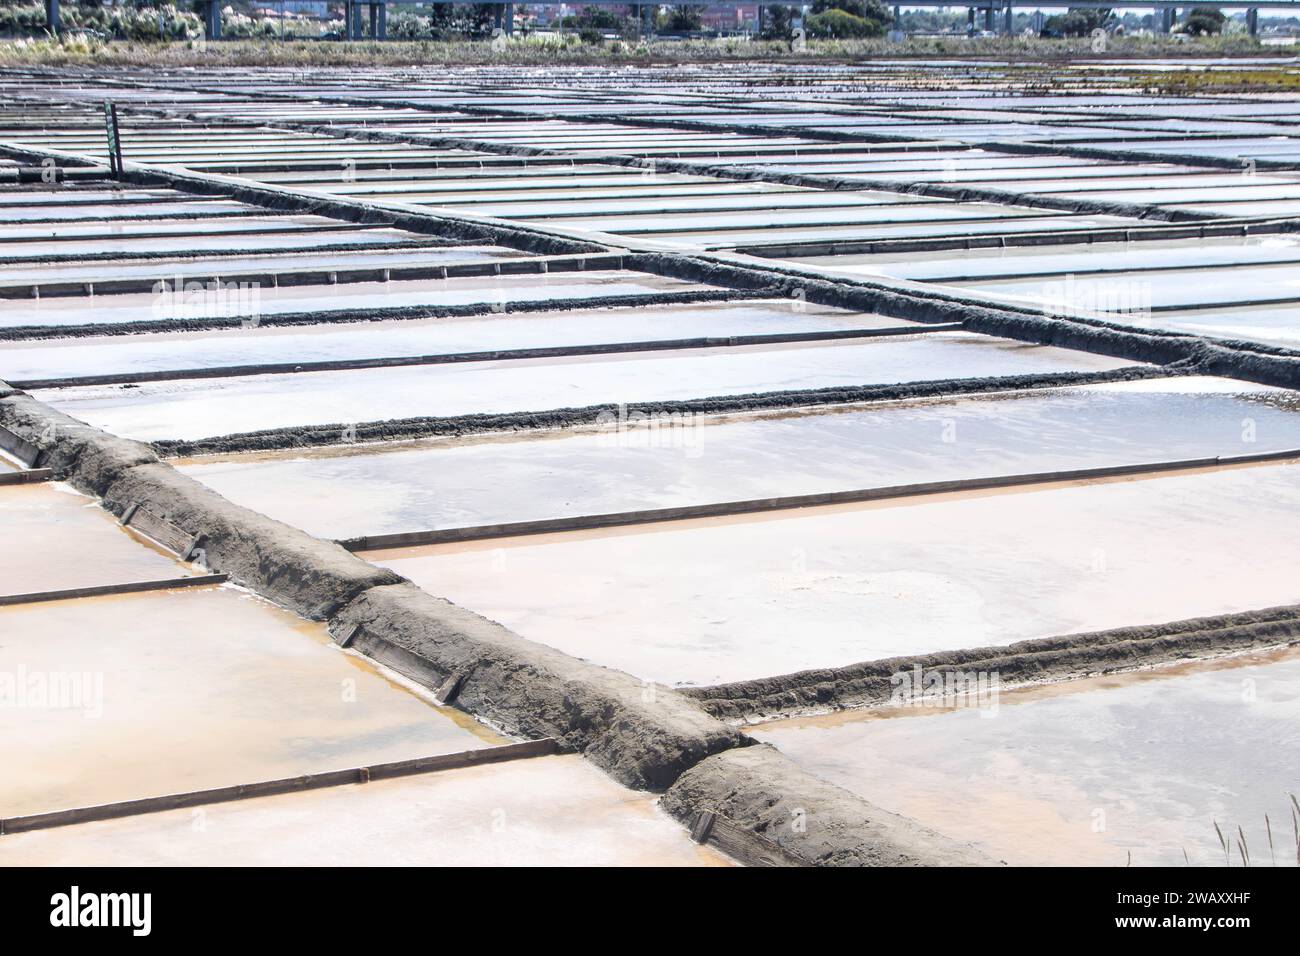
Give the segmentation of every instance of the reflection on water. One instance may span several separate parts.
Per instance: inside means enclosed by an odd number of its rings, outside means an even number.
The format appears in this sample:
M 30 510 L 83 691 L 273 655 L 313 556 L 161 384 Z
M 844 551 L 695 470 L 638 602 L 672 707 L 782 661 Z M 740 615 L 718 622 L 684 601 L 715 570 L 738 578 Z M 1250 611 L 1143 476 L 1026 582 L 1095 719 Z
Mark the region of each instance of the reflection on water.
M 338 652 L 322 629 L 230 586 L 0 608 L 0 673 L 35 687 L 50 685 L 57 674 L 91 675 L 101 697 L 89 706 L 55 706 L 29 694 L 19 705 L 0 707 L 0 766 L 24 768 L 22 773 L 6 775 L 0 789 L 0 817 L 210 788 L 478 748 L 503 741 L 495 734 L 457 714 L 457 719 L 379 673 L 370 662 Z
M 1180 475 L 823 508 L 371 553 L 369 559 L 389 566 L 432 592 L 501 622 L 532 639 L 648 679 L 678 684 L 712 684 L 884 658 L 1298 603 L 1300 587 L 1292 570 L 1300 561 L 1300 487 L 1296 465 L 1273 465 Z
M 0 594 L 18 594 L 174 578 L 192 574 L 190 567 L 118 525 L 115 519 L 91 499 L 62 484 L 5 486 L 0 491 L 0 525 L 4 530 L 4 543 L 0 550 Z
M 324 325 L 306 328 L 266 326 L 250 329 L 136 335 L 107 341 L 78 339 L 10 344 L 0 355 L 0 375 L 14 380 L 248 365 L 350 360 L 652 341 L 907 326 L 912 322 L 822 307 L 779 302 L 716 303 L 497 315 Z M 208 294 L 205 288 L 195 298 L 195 315 L 209 305 L 236 315 L 240 302 L 260 300 L 260 296 Z
M 71 415 L 119 435 L 138 439 L 197 438 L 265 429 L 413 417 L 522 412 L 603 404 L 677 400 L 776 391 L 1069 371 L 1100 371 L 1126 366 L 1132 362 L 1045 346 L 1034 346 L 965 333 L 950 332 L 885 338 L 851 345 L 818 343 L 658 352 L 654 353 L 357 370 L 150 383 L 130 388 L 89 386 L 34 392 L 38 397 Z
M 1197 377 L 943 400 L 863 405 L 740 416 L 682 416 L 628 425 L 238 456 L 181 463 L 180 468 L 232 500 L 322 536 L 334 538 L 523 521 L 968 478 L 1300 448 L 1300 416 L 1292 393 L 1228 380 Z
M 753 736 L 776 745 L 808 769 L 888 809 L 910 816 L 956 840 L 970 841 L 1011 864 L 1123 866 L 1131 858 L 1133 865 L 1224 865 L 1224 855 L 1214 828 L 1215 821 L 1232 842 L 1231 861 L 1240 866 L 1236 828 L 1241 827 L 1253 865 L 1296 865 L 1289 794 L 1300 792 L 1300 747 L 1293 730 L 1300 713 L 1300 649 L 1290 649 L 1004 692 L 995 712 L 907 707 L 853 712 L 776 722 L 750 729 Z M 1269 826 L 1276 852 L 1269 850 Z
M 183 810 L 50 830 L 7 835 L 0 843 L 0 865 L 245 865 L 452 866 L 518 865 L 551 866 L 730 866 L 732 862 L 714 849 L 693 844 L 686 830 L 655 807 L 653 796 L 624 789 L 575 755 L 538 758 L 205 807 L 198 827 L 194 811 Z

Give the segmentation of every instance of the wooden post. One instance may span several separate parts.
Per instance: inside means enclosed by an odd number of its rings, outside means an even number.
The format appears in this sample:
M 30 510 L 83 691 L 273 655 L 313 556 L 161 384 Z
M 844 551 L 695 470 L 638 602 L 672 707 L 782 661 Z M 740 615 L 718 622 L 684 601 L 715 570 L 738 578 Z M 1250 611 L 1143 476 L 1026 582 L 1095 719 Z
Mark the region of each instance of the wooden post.
M 104 105 L 108 151 L 109 155 L 110 175 L 114 180 L 121 180 L 123 176 L 122 156 L 119 130 L 115 104 L 110 101 L 106 100 Z

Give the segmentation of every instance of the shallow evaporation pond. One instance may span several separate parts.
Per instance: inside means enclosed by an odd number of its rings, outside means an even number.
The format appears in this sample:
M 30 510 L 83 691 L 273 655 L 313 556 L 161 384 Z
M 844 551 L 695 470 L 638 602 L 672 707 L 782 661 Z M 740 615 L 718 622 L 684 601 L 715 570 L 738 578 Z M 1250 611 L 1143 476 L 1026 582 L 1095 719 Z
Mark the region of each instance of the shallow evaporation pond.
M 812 773 L 1013 865 L 1198 866 L 1240 865 L 1237 827 L 1243 830 L 1253 866 L 1296 866 L 1289 796 L 1300 777 L 1300 746 L 1292 729 L 1300 718 L 1300 651 L 1291 649 L 1038 687 L 994 690 L 991 675 L 956 707 L 919 703 L 774 722 L 751 729 L 753 737 L 775 745 Z M 1231 858 L 1225 862 L 1215 823 L 1229 840 Z
M 10 776 L 0 798 L 0 818 L 261 781 L 480 748 L 505 741 L 453 711 L 442 709 L 379 673 L 369 662 L 335 649 L 321 625 L 309 623 L 231 586 L 74 600 L 0 608 L 0 672 L 26 675 L 29 695 L 53 674 L 68 674 L 74 685 L 68 699 L 11 711 L 10 723 L 21 731 L 0 736 L 0 760 L 24 773 Z
M 939 222 L 952 220 L 1011 219 L 1035 214 L 1031 208 L 977 203 L 962 203 L 935 201 L 910 202 L 904 197 L 889 194 L 897 201 L 817 210 L 759 210 L 751 212 L 681 213 L 667 215 L 638 217 L 633 215 L 546 220 L 536 220 L 540 224 L 618 234 L 672 234 L 695 228 L 708 230 L 745 232 L 757 230 L 779 234 L 789 229 L 838 226 L 857 228 L 874 224 Z
M 536 200 L 527 198 L 511 202 L 507 197 L 489 197 L 469 203 L 450 203 L 436 200 L 404 199 L 456 212 L 507 218 L 534 219 L 553 217 L 612 215 L 616 214 L 637 215 L 649 214 L 672 215 L 708 209 L 727 214 L 731 210 L 767 209 L 783 218 L 793 210 L 827 207 L 837 210 L 854 208 L 859 205 L 885 203 L 881 197 L 857 198 L 851 193 L 835 192 L 796 193 L 776 192 L 769 195 L 757 194 L 716 197 L 693 195 L 679 197 L 665 196 L 613 199 Z M 566 219 L 556 217 L 555 224 L 562 224 Z
M 9 255 L 6 247 L 9 242 L 45 239 L 49 240 L 98 239 L 128 239 L 144 234 L 160 234 L 182 237 L 207 235 L 215 233 L 268 232 L 290 232 L 324 226 L 340 226 L 338 221 L 316 216 L 241 216 L 228 218 L 206 218 L 199 224 L 186 220 L 133 220 L 125 222 L 99 221 L 71 224 L 0 225 L 0 250 Z
M 542 198 L 587 198 L 594 194 L 626 195 L 651 190 L 682 194 L 704 194 L 788 192 L 797 191 L 798 187 L 774 186 L 764 183 L 727 182 L 705 177 L 656 173 L 652 178 L 641 171 L 614 173 L 599 172 L 612 167 L 595 167 L 596 171 L 570 176 L 571 166 L 526 167 L 515 170 L 494 170 L 484 173 L 474 170 L 396 170 L 382 178 L 374 177 L 363 179 L 358 171 L 358 182 L 346 183 L 310 181 L 312 188 L 340 195 L 420 201 L 462 195 L 524 194 Z M 263 181 L 278 181 L 272 173 L 251 177 Z
M 123 189 L 65 189 L 38 189 L 29 192 L 5 190 L 0 190 L 0 194 L 8 205 L 19 207 L 34 205 L 83 204 L 97 200 L 111 203 L 156 200 L 177 200 L 185 198 L 184 194 L 171 189 L 145 190 Z
M 1060 181 L 1025 177 L 1008 187 L 1021 192 L 1057 194 L 1069 194 L 1071 198 L 1102 202 L 1137 203 L 1148 205 L 1180 205 L 1186 202 L 1214 201 L 1267 200 L 1300 198 L 1300 187 L 1277 178 L 1260 176 L 1253 184 L 1239 173 L 1212 175 L 1182 175 L 1156 180 L 1133 177 L 1123 170 L 1115 170 L 1108 176 L 1090 180 L 1072 180 Z
M 823 410 L 712 417 L 673 415 L 617 423 L 605 428 L 427 441 L 410 444 L 285 452 L 178 463 L 179 468 L 234 501 L 323 537 L 341 538 L 563 518 L 951 480 L 1294 449 L 1300 449 L 1300 406 L 1288 391 L 1199 376 L 961 399 L 849 406 Z
M 1209 269 L 1192 273 L 1180 270 L 1113 273 L 1097 276 L 1067 274 L 1020 280 L 958 281 L 952 287 L 994 298 L 1027 303 L 1073 314 L 1084 312 L 1142 313 L 1146 309 L 1192 308 L 1201 305 L 1230 305 L 1289 298 L 1300 299 L 1300 269 L 1294 263 Z M 1159 314 L 1152 321 L 1159 323 Z
M 1228 217 L 1248 216 L 1293 217 L 1300 213 L 1300 199 L 1287 200 L 1227 201 L 1228 197 L 1223 199 L 1180 203 L 1176 205 L 1171 204 L 1170 208 L 1187 210 Z M 1300 162 L 1300 150 L 1294 159 Z
M 850 274 L 881 275 L 916 281 L 949 281 L 1040 274 L 1063 275 L 1078 272 L 1080 280 L 1100 271 L 1120 272 L 1151 268 L 1215 266 L 1300 260 L 1300 242 L 1290 237 L 1264 236 L 1205 240 L 1178 240 L 1077 244 L 962 250 L 959 260 L 949 251 L 791 257 L 789 261 Z
M 1101 165 L 1062 167 L 1042 163 L 1037 166 L 1028 166 L 1022 163 L 1004 162 L 999 166 L 968 166 L 966 160 L 959 160 L 948 168 L 938 164 L 901 164 L 866 168 L 861 171 L 871 175 L 860 177 L 902 182 L 960 182 L 975 185 L 992 184 L 999 188 L 1023 192 L 1070 192 L 1091 188 L 1122 189 L 1115 181 L 1143 189 L 1156 188 L 1167 182 L 1183 183 L 1188 177 L 1187 167 L 1159 166 L 1146 167 L 1123 165 L 1116 167 Z M 1230 174 L 1214 180 L 1226 185 L 1241 183 L 1240 174 Z
M 0 347 L 0 378 L 13 382 L 87 375 L 136 374 L 161 371 L 488 352 L 759 335 L 808 333 L 919 326 L 906 320 L 780 300 L 768 302 L 723 302 L 532 313 L 292 327 L 267 327 L 186 333 L 160 333 L 127 337 L 66 339 L 8 343 Z
M 766 192 L 773 188 L 768 184 L 730 183 L 708 177 L 658 173 L 651 179 L 641 171 L 610 171 L 617 168 L 593 164 L 584 172 L 583 167 L 555 166 L 487 167 L 483 170 L 467 167 L 441 169 L 421 168 L 403 168 L 391 170 L 356 170 L 356 182 L 342 183 L 303 171 L 283 173 L 262 173 L 246 177 L 257 181 L 300 184 L 335 194 L 368 197 L 378 193 L 391 193 L 394 197 L 417 193 L 430 193 L 515 191 L 552 192 L 579 195 L 595 189 L 653 188 L 690 191 Z M 796 187 L 778 187 L 789 191 Z
M 1152 327 L 1222 339 L 1257 342 L 1300 350 L 1300 303 L 1222 309 L 1182 310 L 1165 311 L 1153 316 L 1129 316 L 1117 314 L 1108 317 L 1110 321 L 1146 328 Z
M 169 579 L 191 575 L 192 571 L 159 548 L 125 530 L 93 500 L 78 493 L 65 484 L 49 484 L 0 486 L 0 525 L 5 529 L 5 544 L 0 550 L 0 594 L 22 594 Z
M 132 204 L 55 204 L 0 207 L 0 222 L 15 223 L 55 220 L 61 221 L 131 219 L 171 216 L 216 215 L 246 211 L 251 208 L 242 202 L 231 200 L 196 201 L 185 201 Z
M 1300 185 L 1253 185 L 1251 180 L 1243 176 L 1238 176 L 1231 186 L 1219 185 L 1201 188 L 1182 188 L 1176 185 L 1166 188 L 1155 187 L 1141 190 L 1140 195 L 1128 190 L 1120 189 L 1113 190 L 1081 191 L 1078 197 L 1101 202 L 1123 202 L 1138 198 L 1145 203 L 1178 206 L 1218 203 L 1229 203 L 1234 206 L 1245 201 L 1251 205 L 1278 201 L 1286 202 L 1300 199 Z
M 1271 465 L 1165 477 L 1034 488 L 772 513 L 369 553 L 368 557 L 444 597 L 504 624 L 531 639 L 647 679 L 679 684 L 708 685 L 865 661 L 1298 603 L 1300 586 L 1291 570 L 1300 559 L 1300 465 Z
M 203 234 L 201 221 L 191 223 L 193 234 L 181 236 L 142 237 L 84 240 L 32 240 L 9 243 L 0 247 L 0 257 L 39 264 L 74 256 L 114 254 L 126 257 L 146 255 L 196 255 L 220 253 L 256 253 L 280 250 L 287 252 L 307 252 L 326 249 L 332 246 L 362 246 L 379 247 L 412 242 L 415 237 L 398 229 L 368 229 L 249 234 Z
M 716 850 L 692 843 L 687 830 L 657 808 L 653 795 L 624 789 L 577 755 L 537 758 L 210 806 L 202 810 L 207 827 L 194 827 L 194 810 L 182 810 L 6 836 L 0 843 L 0 865 L 130 865 L 455 866 L 526 865 L 727 866 L 732 862 Z
M 493 246 L 455 246 L 445 248 L 425 247 L 413 252 L 399 248 L 349 252 L 290 252 L 280 255 L 222 257 L 218 259 L 199 257 L 134 261 L 130 259 L 73 263 L 36 262 L 0 265 L 0 284 L 7 285 L 65 282 L 107 282 L 133 278 L 146 278 L 170 283 L 178 277 L 206 280 L 216 275 L 227 281 L 242 274 L 256 273 L 294 276 L 299 273 L 326 273 L 316 277 L 321 284 L 328 282 L 328 271 L 356 268 L 380 270 L 443 265 L 454 263 L 481 262 L 528 257 L 530 253 Z
M 642 296 L 668 292 L 698 291 L 707 287 L 683 281 L 642 274 L 595 270 L 587 272 L 449 278 L 268 287 L 253 283 L 218 289 L 184 289 L 178 293 L 131 293 L 116 295 L 54 297 L 16 306 L 7 305 L 0 317 L 0 326 L 65 325 L 245 317 L 268 318 L 283 314 L 318 313 L 327 318 L 330 312 L 410 308 L 444 308 L 570 299 L 576 300 L 604 296 Z
M 67 413 L 119 435 L 141 439 L 197 439 L 240 432 L 417 417 L 524 412 L 615 403 L 671 401 L 772 391 L 838 388 L 923 381 L 1110 370 L 1133 364 L 1097 355 L 956 332 L 882 338 L 851 345 L 821 343 L 671 351 L 643 354 L 543 359 L 158 382 L 129 387 L 91 386 L 39 390 L 33 394 Z
M 715 248 L 832 240 L 838 241 L 905 238 L 921 238 L 1067 230 L 1081 231 L 1107 227 L 1137 225 L 1138 220 L 1112 216 L 1034 216 L 1027 213 L 1023 218 L 1002 218 L 979 221 L 953 221 L 922 223 L 898 223 L 878 225 L 847 225 L 820 227 L 784 228 L 778 227 L 748 230 L 703 230 L 655 235 L 653 240 L 672 244 Z

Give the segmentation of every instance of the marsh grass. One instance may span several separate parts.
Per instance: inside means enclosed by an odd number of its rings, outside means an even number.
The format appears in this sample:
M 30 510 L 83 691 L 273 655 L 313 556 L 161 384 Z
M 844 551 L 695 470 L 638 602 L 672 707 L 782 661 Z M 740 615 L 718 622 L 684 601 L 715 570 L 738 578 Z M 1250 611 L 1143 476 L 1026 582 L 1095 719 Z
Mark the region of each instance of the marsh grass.
M 1096 61 L 1090 37 L 1053 40 L 1019 37 L 919 37 L 896 43 L 883 39 L 811 40 L 797 53 L 785 42 L 734 38 L 685 40 L 619 41 L 591 45 L 571 34 L 519 37 L 497 50 L 486 40 L 352 42 L 264 39 L 169 42 L 106 41 L 83 35 L 21 40 L 0 40 L 0 66 L 116 65 L 127 66 L 231 66 L 476 65 L 589 65 L 615 63 L 656 64 L 726 62 L 852 62 L 882 57 L 995 56 L 1013 61 L 1059 61 L 1077 57 Z M 1105 57 L 1166 54 L 1187 57 L 1243 53 L 1259 56 L 1283 49 L 1260 47 L 1248 38 L 1217 37 L 1180 45 L 1165 37 L 1118 37 L 1111 40 Z M 1176 81 L 1154 74 L 1154 84 Z
M 1225 866 L 1230 865 L 1231 858 L 1228 843 L 1216 821 L 1213 821 L 1215 831 L 1217 835 L 1224 853 L 1225 859 Z
M 1300 71 L 1293 66 L 1274 66 L 1245 70 L 1184 70 L 1150 73 L 1139 80 L 1138 85 L 1147 92 L 1177 95 L 1201 93 L 1300 91 Z
M 1238 824 L 1235 841 L 1228 839 L 1217 822 L 1212 820 L 1213 827 L 1224 855 L 1224 866 L 1232 866 L 1232 851 L 1234 844 L 1243 867 L 1250 867 L 1252 862 L 1247 839 L 1242 826 Z M 1296 865 L 1300 867 L 1300 805 L 1294 793 L 1288 793 L 1293 826 Z M 1266 812 L 1264 817 L 1271 862 L 1273 866 L 1277 866 L 1276 847 L 1270 817 Z M 1186 865 L 1191 866 L 1188 852 L 1184 847 L 1182 851 Z
M 1297 803 L 1295 794 L 1289 794 L 1292 806 L 1291 809 L 1295 842 L 1296 856 L 1296 860 L 1297 866 L 1300 866 L 1300 803 Z

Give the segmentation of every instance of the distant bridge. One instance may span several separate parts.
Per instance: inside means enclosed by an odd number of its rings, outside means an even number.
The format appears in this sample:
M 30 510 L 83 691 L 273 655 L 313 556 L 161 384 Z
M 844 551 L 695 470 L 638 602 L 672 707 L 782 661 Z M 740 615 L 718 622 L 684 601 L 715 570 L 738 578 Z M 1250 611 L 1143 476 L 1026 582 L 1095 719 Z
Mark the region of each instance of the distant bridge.
M 969 0 L 959 3 L 942 0 L 907 0 L 906 7 L 967 8 L 969 27 L 975 30 L 979 19 L 983 20 L 983 31 L 1011 34 L 1015 5 L 1022 10 L 1029 8 L 1150 9 L 1159 14 L 1157 28 L 1162 33 L 1171 33 L 1178 11 L 1196 8 L 1217 8 L 1246 11 L 1246 26 L 1251 37 L 1258 34 L 1258 13 L 1260 8 L 1300 13 L 1300 0 L 1280 0 L 1272 3 L 1246 2 L 1213 2 L 1209 0 L 1145 0 L 1131 5 L 1107 0 L 997 0 Z M 406 5 L 400 0 L 345 0 L 345 39 L 386 39 L 386 12 L 389 5 Z M 653 32 L 653 15 L 661 4 L 620 3 L 613 0 L 583 0 L 582 5 L 631 7 L 634 16 L 646 24 L 647 35 Z M 205 39 L 220 39 L 222 0 L 207 0 L 203 4 Z M 493 3 L 495 27 L 508 35 L 513 33 L 515 3 Z M 59 0 L 45 0 L 47 26 L 54 34 L 60 31 Z M 674 0 L 671 6 L 717 6 L 719 0 Z M 574 6 L 567 0 L 533 0 L 528 6 Z M 759 19 L 765 6 L 791 6 L 807 8 L 805 3 L 768 4 L 758 3 Z M 894 5 L 896 16 L 900 6 Z

